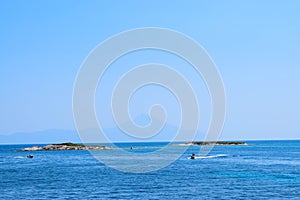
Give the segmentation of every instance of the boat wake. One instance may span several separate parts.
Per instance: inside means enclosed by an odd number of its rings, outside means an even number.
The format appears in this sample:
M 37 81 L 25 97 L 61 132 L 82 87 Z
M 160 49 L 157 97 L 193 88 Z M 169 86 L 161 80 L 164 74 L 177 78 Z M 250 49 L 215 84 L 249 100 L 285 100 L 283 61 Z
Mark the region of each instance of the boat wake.
M 216 158 L 227 157 L 230 155 L 226 154 L 218 154 L 216 155 L 199 156 L 195 156 L 194 159 L 205 159 Z M 188 157 L 188 159 L 191 159 L 191 157 Z
M 14 156 L 14 158 L 19 159 L 28 158 L 25 156 Z

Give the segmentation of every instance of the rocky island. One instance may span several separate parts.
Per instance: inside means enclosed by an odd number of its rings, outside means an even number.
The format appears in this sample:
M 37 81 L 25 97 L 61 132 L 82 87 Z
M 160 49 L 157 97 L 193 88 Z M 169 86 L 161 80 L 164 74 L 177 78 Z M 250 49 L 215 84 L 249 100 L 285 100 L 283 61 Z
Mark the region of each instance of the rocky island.
M 197 142 L 187 142 L 179 145 L 184 146 L 224 146 L 241 145 L 246 145 L 248 144 L 244 142 L 234 141 L 201 141 Z
M 35 146 L 27 148 L 22 149 L 21 151 L 49 151 L 66 150 L 108 150 L 112 149 L 112 148 L 104 146 L 88 146 L 81 144 L 77 144 L 69 142 L 67 143 L 53 144 L 41 147 Z

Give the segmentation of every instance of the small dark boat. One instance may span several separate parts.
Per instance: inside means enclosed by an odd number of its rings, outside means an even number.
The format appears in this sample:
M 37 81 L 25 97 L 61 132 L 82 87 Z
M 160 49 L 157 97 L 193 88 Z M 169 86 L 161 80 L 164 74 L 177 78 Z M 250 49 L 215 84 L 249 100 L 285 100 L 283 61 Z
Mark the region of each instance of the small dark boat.
M 27 158 L 33 158 L 35 156 L 31 155 L 27 155 Z
M 190 157 L 190 159 L 195 159 L 196 154 L 195 156 L 194 152 Z

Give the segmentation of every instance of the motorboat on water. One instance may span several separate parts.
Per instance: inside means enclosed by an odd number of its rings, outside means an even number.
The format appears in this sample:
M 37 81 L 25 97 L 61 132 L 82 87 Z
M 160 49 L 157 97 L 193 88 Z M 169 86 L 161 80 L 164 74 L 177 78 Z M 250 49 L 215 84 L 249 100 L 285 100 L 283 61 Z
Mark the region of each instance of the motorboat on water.
M 190 159 L 195 159 L 196 155 L 193 153 L 190 157 Z

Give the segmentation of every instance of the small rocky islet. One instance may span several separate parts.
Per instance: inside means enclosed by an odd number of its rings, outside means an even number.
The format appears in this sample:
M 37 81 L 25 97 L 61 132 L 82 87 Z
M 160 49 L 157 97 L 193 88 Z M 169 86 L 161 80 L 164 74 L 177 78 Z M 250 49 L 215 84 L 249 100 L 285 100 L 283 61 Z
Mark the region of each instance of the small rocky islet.
M 247 145 L 247 143 L 246 142 L 234 141 L 200 141 L 196 142 L 187 142 L 180 145 L 187 146 L 226 146 L 243 145 Z
M 22 149 L 21 151 L 50 151 L 67 150 L 111 150 L 112 148 L 105 146 L 98 146 L 94 145 L 88 146 L 81 144 L 77 144 L 69 142 L 66 143 L 54 144 L 47 145 L 42 147 L 35 146 L 27 148 Z

